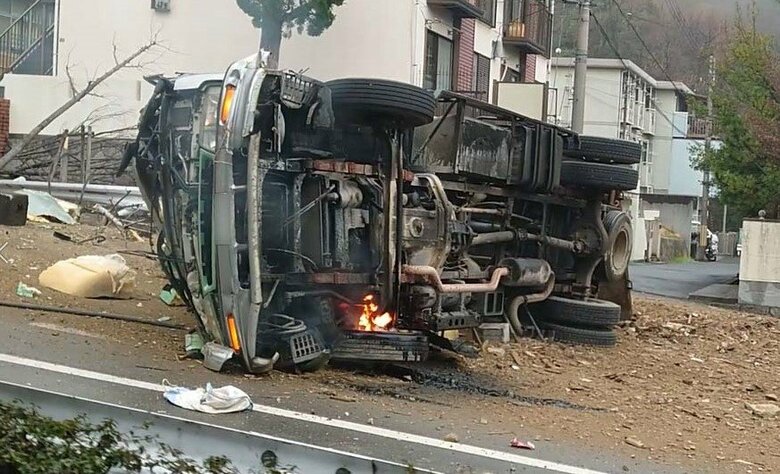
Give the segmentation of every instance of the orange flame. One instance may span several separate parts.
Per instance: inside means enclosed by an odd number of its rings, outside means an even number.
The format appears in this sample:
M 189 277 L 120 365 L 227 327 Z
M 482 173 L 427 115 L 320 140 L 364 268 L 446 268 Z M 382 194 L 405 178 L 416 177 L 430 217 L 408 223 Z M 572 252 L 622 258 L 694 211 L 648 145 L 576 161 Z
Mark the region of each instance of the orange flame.
M 362 306 L 362 311 L 358 323 L 358 328 L 363 331 L 387 331 L 395 319 L 393 317 L 389 312 L 378 314 L 379 309 L 378 305 L 374 302 L 374 296 L 370 294 L 364 297 Z

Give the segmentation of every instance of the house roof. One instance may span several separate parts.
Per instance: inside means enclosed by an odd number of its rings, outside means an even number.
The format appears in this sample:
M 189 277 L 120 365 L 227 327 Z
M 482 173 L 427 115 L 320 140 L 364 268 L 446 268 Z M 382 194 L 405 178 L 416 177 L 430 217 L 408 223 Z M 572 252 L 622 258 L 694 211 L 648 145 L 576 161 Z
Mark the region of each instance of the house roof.
M 671 90 L 676 90 L 685 94 L 694 95 L 694 93 L 688 86 L 681 82 L 675 81 L 661 81 L 657 80 L 644 70 L 632 61 L 627 60 L 604 58 L 588 58 L 587 62 L 588 68 L 599 69 L 605 69 L 628 70 L 637 75 L 650 84 L 658 89 Z M 556 57 L 551 60 L 552 67 L 568 67 L 573 68 L 575 65 L 575 58 L 569 57 Z

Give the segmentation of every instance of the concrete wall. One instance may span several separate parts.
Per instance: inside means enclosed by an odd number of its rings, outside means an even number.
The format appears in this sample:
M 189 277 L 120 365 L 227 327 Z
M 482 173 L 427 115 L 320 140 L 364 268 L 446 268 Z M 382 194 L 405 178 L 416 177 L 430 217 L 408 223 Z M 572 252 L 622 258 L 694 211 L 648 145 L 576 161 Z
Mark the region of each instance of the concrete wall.
M 685 243 L 687 249 L 690 245 L 691 223 L 694 215 L 694 203 L 693 199 L 687 199 L 683 197 L 669 196 L 671 202 L 661 200 L 667 196 L 660 197 L 656 196 L 644 195 L 641 200 L 641 212 L 652 210 L 661 212 L 658 220 L 663 226 L 677 233 Z
M 77 126 L 89 116 L 105 117 L 92 125 L 96 131 L 109 130 L 135 125 L 139 112 L 152 90 L 141 76 L 158 73 L 173 74 L 177 72 L 223 72 L 231 62 L 254 53 L 258 47 L 259 35 L 249 19 L 232 1 L 214 0 L 171 0 L 171 12 L 158 12 L 150 8 L 149 0 L 59 0 L 58 53 L 55 76 L 7 75 L 0 84 L 6 88 L 6 95 L 11 101 L 11 117 L 10 130 L 12 134 L 25 133 L 72 96 L 65 68 L 69 69 L 76 85 L 80 87 L 114 65 L 112 42 L 117 45 L 117 56 L 121 59 L 146 43 L 155 32 L 164 48 L 158 48 L 140 59 L 146 66 L 142 69 L 128 69 L 112 77 L 96 90 L 103 97 L 88 97 L 48 127 L 43 133 L 52 134 Z
M 740 303 L 746 304 L 775 307 L 780 307 L 780 221 L 751 219 L 743 221 L 742 236 L 742 255 L 740 265 L 740 278 L 739 299 Z
M 586 93 L 584 134 L 612 138 L 618 138 L 621 89 L 621 69 L 593 68 L 588 70 Z M 574 69 L 570 67 L 554 66 L 551 71 L 550 80 L 550 87 L 558 90 L 558 104 L 549 104 L 549 114 L 554 114 L 557 110 L 561 126 L 571 127 L 572 100 Z

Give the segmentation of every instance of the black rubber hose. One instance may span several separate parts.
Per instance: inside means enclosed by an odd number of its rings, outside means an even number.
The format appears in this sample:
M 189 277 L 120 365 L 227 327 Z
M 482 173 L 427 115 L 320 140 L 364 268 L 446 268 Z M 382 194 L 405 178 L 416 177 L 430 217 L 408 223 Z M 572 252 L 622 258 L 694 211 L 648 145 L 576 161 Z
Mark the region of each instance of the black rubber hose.
M 93 311 L 77 309 L 63 308 L 52 306 L 25 303 L 5 302 L 0 302 L 0 307 L 7 307 L 20 309 L 33 310 L 56 313 L 77 315 L 82 316 L 97 317 L 106 319 L 123 321 L 171 329 L 184 330 L 188 330 L 188 327 L 181 325 L 172 323 L 157 321 L 152 321 L 130 316 L 111 313 L 104 313 Z

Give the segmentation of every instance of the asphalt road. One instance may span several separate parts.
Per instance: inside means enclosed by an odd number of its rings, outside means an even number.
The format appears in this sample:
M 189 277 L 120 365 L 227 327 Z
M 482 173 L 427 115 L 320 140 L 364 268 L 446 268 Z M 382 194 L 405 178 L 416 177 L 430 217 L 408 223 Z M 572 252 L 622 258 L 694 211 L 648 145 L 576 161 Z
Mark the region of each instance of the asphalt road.
M 669 297 L 687 299 L 689 294 L 712 284 L 726 283 L 736 277 L 739 271 L 739 258 L 726 258 L 713 262 L 698 262 L 694 261 L 682 263 L 632 263 L 629 270 L 634 291 Z
M 535 428 L 526 421 L 505 420 L 498 426 L 469 426 L 470 435 L 458 443 L 445 443 L 433 423 L 424 421 L 433 416 L 416 406 L 389 398 L 344 402 L 337 401 L 306 383 L 305 379 L 280 375 L 253 380 L 234 375 L 214 373 L 197 366 L 182 370 L 182 364 L 159 358 L 151 347 L 103 341 L 85 334 L 71 334 L 30 324 L 30 313 L 3 309 L 0 314 L 4 329 L 0 335 L 0 380 L 121 405 L 154 413 L 163 413 L 184 418 L 203 421 L 233 429 L 259 432 L 299 442 L 405 464 L 412 461 L 416 466 L 447 473 L 535 473 L 566 472 L 574 474 L 596 474 L 617 472 L 670 473 L 695 472 L 680 466 L 661 465 L 638 456 L 583 447 L 573 442 L 552 440 L 547 443 L 539 443 L 535 452 L 508 449 L 505 434 L 496 435 L 489 432 L 497 429 L 533 433 Z M 217 385 L 236 384 L 248 392 L 255 403 L 254 411 L 230 415 L 210 416 L 173 407 L 162 398 L 159 385 L 163 379 L 180 386 L 203 386 L 207 380 Z M 435 415 L 438 421 L 465 424 L 457 409 L 442 407 Z M 56 316 L 58 321 L 65 325 L 67 317 Z M 408 416 L 401 411 L 411 410 Z

